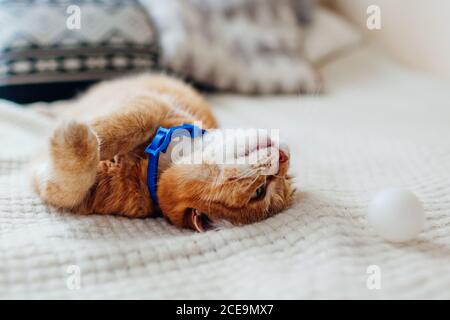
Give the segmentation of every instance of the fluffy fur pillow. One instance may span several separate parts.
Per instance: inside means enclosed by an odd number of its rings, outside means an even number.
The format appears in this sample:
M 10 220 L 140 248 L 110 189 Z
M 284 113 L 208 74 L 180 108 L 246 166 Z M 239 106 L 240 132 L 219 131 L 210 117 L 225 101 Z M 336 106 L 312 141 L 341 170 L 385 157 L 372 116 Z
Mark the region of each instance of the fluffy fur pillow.
M 189 0 L 168 0 L 162 1 L 140 0 L 154 20 L 159 32 L 163 66 L 179 74 L 189 77 L 195 82 L 221 90 L 245 93 L 285 93 L 314 92 L 320 90 L 320 82 L 316 73 L 303 54 L 304 24 L 310 20 L 311 0 Z

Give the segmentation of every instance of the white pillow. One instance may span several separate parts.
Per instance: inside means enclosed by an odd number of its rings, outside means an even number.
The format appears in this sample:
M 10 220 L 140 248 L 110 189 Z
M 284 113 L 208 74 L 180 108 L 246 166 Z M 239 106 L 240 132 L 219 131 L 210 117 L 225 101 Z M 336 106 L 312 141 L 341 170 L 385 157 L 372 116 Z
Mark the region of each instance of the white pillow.
M 322 60 L 330 58 L 346 49 L 353 47 L 360 43 L 363 37 L 362 33 L 343 18 L 331 11 L 322 7 L 317 7 L 313 21 L 313 23 L 310 27 L 304 44 L 304 48 L 306 56 L 311 62 L 316 63 L 321 62 Z

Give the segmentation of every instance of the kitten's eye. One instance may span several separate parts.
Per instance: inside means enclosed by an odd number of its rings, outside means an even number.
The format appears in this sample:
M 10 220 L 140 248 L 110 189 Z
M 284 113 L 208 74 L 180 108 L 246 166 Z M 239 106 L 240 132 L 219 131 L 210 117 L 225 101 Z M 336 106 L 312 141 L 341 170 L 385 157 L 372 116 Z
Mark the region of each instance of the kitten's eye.
M 258 200 L 263 198 L 265 196 L 266 188 L 266 184 L 264 184 L 258 188 L 255 192 L 250 199 L 252 201 Z

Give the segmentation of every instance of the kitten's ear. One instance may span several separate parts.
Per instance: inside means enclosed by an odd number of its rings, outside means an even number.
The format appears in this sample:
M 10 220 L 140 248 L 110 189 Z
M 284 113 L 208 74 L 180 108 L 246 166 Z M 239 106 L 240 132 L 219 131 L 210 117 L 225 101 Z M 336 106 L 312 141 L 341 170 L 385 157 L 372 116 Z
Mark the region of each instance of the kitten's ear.
M 190 208 L 186 210 L 185 220 L 187 225 L 192 229 L 198 232 L 202 233 L 206 231 L 210 228 L 210 222 L 207 216 L 199 211 L 199 210 L 191 208 Z

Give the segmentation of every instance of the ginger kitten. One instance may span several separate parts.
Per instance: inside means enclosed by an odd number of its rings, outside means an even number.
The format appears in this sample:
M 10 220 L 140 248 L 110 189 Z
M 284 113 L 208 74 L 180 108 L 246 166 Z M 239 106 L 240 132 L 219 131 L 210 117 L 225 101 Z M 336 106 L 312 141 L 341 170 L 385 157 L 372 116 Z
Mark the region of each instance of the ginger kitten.
M 218 146 L 226 148 L 230 139 L 218 139 L 216 122 L 207 103 L 194 89 L 179 80 L 163 75 L 146 74 L 116 80 L 103 82 L 95 86 L 78 99 L 52 111 L 62 119 L 70 119 L 55 129 L 49 141 L 49 149 L 44 158 L 38 161 L 33 168 L 33 186 L 44 202 L 60 209 L 82 214 L 112 214 L 135 218 L 144 218 L 160 213 L 173 224 L 181 228 L 189 228 L 201 232 L 226 222 L 237 225 L 259 221 L 284 209 L 293 201 L 293 190 L 287 173 L 289 166 L 289 151 L 270 142 L 260 146 L 257 141 L 246 146 L 242 152 L 233 150 L 232 155 L 237 162 L 225 164 L 212 160 Z M 159 203 L 155 203 L 151 198 L 147 184 L 148 155 L 143 150 L 152 140 L 159 126 L 170 128 L 187 123 L 191 124 L 200 123 L 207 132 L 205 136 L 209 142 L 199 148 L 193 149 L 193 153 L 201 153 L 202 163 L 173 162 L 169 151 L 161 155 L 158 167 L 157 194 Z M 250 165 L 247 159 L 263 151 L 264 155 Z M 276 170 L 267 175 L 268 163 L 273 163 L 276 155 Z M 182 139 L 181 143 L 192 143 Z

